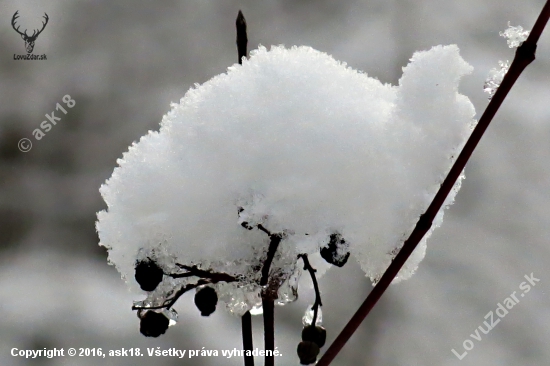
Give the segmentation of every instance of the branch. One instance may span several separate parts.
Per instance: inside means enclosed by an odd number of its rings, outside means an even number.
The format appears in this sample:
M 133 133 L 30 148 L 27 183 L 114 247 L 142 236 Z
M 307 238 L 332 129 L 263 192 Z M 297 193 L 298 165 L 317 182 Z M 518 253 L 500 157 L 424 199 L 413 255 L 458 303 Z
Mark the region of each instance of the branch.
M 242 58 L 247 56 L 247 41 L 248 43 L 246 27 L 247 29 L 246 21 L 242 12 L 241 13 L 240 9 L 236 21 L 236 41 L 238 53 L 238 60 L 239 64 L 242 64 Z
M 315 327 L 316 323 L 318 312 L 318 307 L 322 305 L 320 293 L 317 280 L 315 275 L 316 269 L 312 268 L 309 262 L 307 254 L 299 254 L 298 257 L 302 259 L 304 263 L 304 270 L 308 270 L 310 274 L 314 286 L 315 294 L 315 301 L 313 307 L 314 314 L 311 325 Z
M 434 219 L 481 138 L 510 90 L 521 73 L 535 58 L 537 42 L 550 17 L 550 0 L 548 0 L 545 5 L 526 41 L 517 49 L 515 57 L 510 68 L 464 147 L 427 210 L 419 219 L 414 229 L 399 252 L 369 295 L 319 361 L 316 366 L 325 366 L 330 364 L 372 309 L 396 276 L 403 265 L 409 257 L 425 234 L 430 228 Z
M 246 353 L 247 350 L 253 351 L 253 343 L 252 320 L 251 313 L 247 311 L 242 317 L 242 328 L 243 350 L 245 351 L 244 362 L 244 366 L 254 366 L 254 357 L 251 355 L 247 356 Z
M 162 308 L 170 309 L 179 298 L 186 292 L 199 286 L 206 284 L 211 283 L 210 281 L 201 279 L 195 284 L 188 284 L 180 288 L 173 297 L 164 301 L 162 305 L 156 306 L 132 306 L 132 310 L 153 309 L 164 309 Z
M 181 278 L 195 276 L 206 279 L 210 279 L 212 283 L 223 282 L 234 282 L 238 279 L 226 273 L 221 272 L 219 273 L 215 272 L 211 272 L 199 269 L 196 265 L 194 266 L 189 266 L 176 263 L 177 266 L 188 271 L 184 273 L 168 274 L 166 275 L 175 278 Z
M 234 282 L 238 279 L 226 273 L 211 272 L 198 269 L 197 266 L 189 266 L 176 263 L 177 266 L 188 271 L 184 273 L 168 274 L 164 274 L 173 278 L 182 278 L 196 276 L 201 278 L 196 284 L 188 284 L 180 288 L 173 297 L 164 301 L 162 305 L 149 307 L 145 306 L 132 306 L 132 310 L 151 309 L 161 309 L 163 308 L 170 309 L 179 298 L 186 292 L 199 286 L 207 284 L 214 284 L 218 282 Z

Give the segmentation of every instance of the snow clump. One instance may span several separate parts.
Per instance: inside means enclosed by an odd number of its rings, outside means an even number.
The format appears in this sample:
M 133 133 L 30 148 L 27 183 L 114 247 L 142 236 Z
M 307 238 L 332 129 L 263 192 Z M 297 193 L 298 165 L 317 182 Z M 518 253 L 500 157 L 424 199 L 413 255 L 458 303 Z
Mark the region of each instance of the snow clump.
M 109 209 L 98 213 L 97 228 L 101 245 L 108 249 L 110 260 L 134 290 L 140 288 L 133 278 L 137 261 L 153 260 L 167 273 L 178 272 L 179 264 L 238 277 L 238 281 L 213 285 L 231 312 L 238 314 L 261 307 L 261 271 L 270 242 L 268 235 L 258 227 L 283 235 L 270 270 L 271 285 L 279 286 L 279 299 L 294 300 L 301 265 L 296 255 L 307 252 L 313 263 L 320 263 L 320 250 L 328 245 L 331 236 L 337 235 L 371 280 L 376 281 L 388 266 L 435 195 L 475 124 L 473 105 L 467 97 L 457 92 L 459 80 L 473 69 L 462 59 L 456 44 L 414 53 L 397 86 L 385 84 L 311 47 L 258 47 L 243 64 L 229 67 L 228 71 L 190 89 L 162 120 L 159 131 L 150 131 L 124 153 L 112 175 L 99 189 Z M 426 240 L 443 219 L 443 207 L 429 231 L 400 272 L 397 280 L 410 278 L 425 255 Z M 189 278 L 176 279 L 165 276 L 164 280 L 144 303 L 154 305 L 167 296 L 175 286 L 193 281 Z M 463 179 L 461 175 L 444 206 L 452 203 Z

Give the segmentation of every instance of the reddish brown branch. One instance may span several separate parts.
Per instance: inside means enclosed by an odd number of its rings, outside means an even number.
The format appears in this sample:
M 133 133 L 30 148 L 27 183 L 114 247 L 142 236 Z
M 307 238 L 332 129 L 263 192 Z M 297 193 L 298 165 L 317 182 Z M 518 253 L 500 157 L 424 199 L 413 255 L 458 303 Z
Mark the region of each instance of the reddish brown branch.
M 414 229 L 400 251 L 385 272 L 377 284 L 367 297 L 363 303 L 322 357 L 316 366 L 325 366 L 330 364 L 372 309 L 388 287 L 417 245 L 431 226 L 434 219 L 487 128 L 510 90 L 521 73 L 535 58 L 536 44 L 550 16 L 550 0 L 548 0 L 541 12 L 527 40 L 517 49 L 515 57 L 510 68 L 457 159 L 426 212 L 421 216 Z

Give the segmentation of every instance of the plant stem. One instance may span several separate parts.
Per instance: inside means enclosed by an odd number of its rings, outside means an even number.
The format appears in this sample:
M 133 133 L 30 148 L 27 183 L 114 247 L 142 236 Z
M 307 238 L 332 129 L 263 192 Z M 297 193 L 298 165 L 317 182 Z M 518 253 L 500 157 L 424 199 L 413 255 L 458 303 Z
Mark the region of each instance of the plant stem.
M 251 313 L 247 311 L 242 317 L 242 332 L 243 346 L 243 350 L 247 351 L 248 350 L 253 351 L 253 343 L 252 322 Z M 248 356 L 245 353 L 244 360 L 244 366 L 254 366 L 254 358 L 252 355 Z
M 274 300 L 268 297 L 269 296 L 264 296 L 262 299 L 263 314 L 264 326 L 264 348 L 266 352 L 265 358 L 265 366 L 274 366 L 274 354 L 273 356 L 274 347 Z M 270 356 L 267 352 L 268 350 L 272 351 Z
M 238 63 L 242 65 L 242 58 L 247 56 L 247 43 L 248 41 L 247 36 L 247 32 L 246 27 L 247 29 L 246 21 L 242 12 L 241 13 L 240 9 L 236 21 L 236 41 L 238 53 Z
M 517 49 L 515 57 L 510 68 L 457 159 L 426 212 L 421 215 L 414 229 L 399 252 L 369 295 L 319 361 L 316 366 L 325 366 L 330 364 L 369 313 L 396 276 L 401 268 L 422 238 L 430 228 L 435 217 L 465 166 L 467 162 L 506 96 L 523 70 L 534 60 L 537 42 L 550 17 L 550 0 L 548 0 L 541 12 L 527 40 Z
M 315 301 L 313 307 L 314 314 L 311 325 L 315 327 L 318 314 L 318 310 L 319 306 L 322 306 L 321 298 L 317 280 L 315 274 L 316 270 L 310 265 L 307 254 L 301 254 L 297 257 L 302 259 L 304 263 L 304 270 L 308 270 L 310 274 L 314 286 L 315 296 Z
M 274 258 L 276 252 L 279 244 L 283 237 L 281 234 L 270 234 L 270 243 L 268 249 L 267 257 L 263 265 L 261 272 L 262 272 L 262 276 L 260 281 L 260 285 L 263 286 L 269 285 L 268 284 L 270 267 Z M 258 227 L 262 227 L 259 224 Z
M 259 284 L 266 287 L 262 291 L 262 302 L 264 326 L 264 348 L 266 352 L 265 358 L 265 366 L 274 366 L 274 357 L 273 353 L 274 349 L 274 301 L 277 295 L 277 288 L 272 288 L 269 283 L 269 273 L 271 265 L 279 245 L 284 236 L 284 234 L 277 233 L 273 234 L 260 224 L 256 226 L 268 235 L 270 239 L 267 256 L 262 268 L 262 276 Z M 271 355 L 267 354 L 268 349 L 271 351 Z

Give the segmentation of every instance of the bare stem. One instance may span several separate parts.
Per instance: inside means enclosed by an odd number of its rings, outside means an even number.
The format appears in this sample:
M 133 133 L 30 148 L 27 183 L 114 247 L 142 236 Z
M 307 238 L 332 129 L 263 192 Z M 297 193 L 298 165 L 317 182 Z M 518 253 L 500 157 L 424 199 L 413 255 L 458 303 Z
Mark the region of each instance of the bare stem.
M 174 296 L 169 299 L 165 300 L 162 305 L 156 306 L 132 306 L 132 310 L 153 309 L 161 309 L 163 308 L 170 309 L 181 296 L 188 291 L 197 287 L 201 285 L 212 283 L 208 280 L 201 279 L 195 284 L 188 284 L 182 287 L 176 292 Z
M 247 311 L 242 317 L 242 329 L 243 349 L 245 352 L 244 361 L 244 366 L 254 366 L 254 356 L 251 355 L 247 356 L 246 351 L 253 351 L 253 343 L 252 320 L 251 313 Z
M 200 269 L 196 266 L 189 266 L 177 263 L 176 264 L 177 266 L 188 271 L 183 273 L 167 274 L 169 276 L 173 278 L 181 278 L 194 276 L 205 279 L 211 279 L 212 283 L 223 282 L 234 282 L 238 279 L 228 274 L 221 272 L 212 272 Z
M 313 307 L 314 314 L 311 325 L 315 327 L 317 318 L 319 306 L 322 306 L 321 298 L 317 280 L 315 274 L 316 270 L 310 264 L 307 254 L 301 254 L 297 257 L 302 259 L 304 263 L 304 270 L 308 270 L 310 274 L 314 286 L 315 294 L 315 301 Z
M 263 231 L 270 237 L 270 242 L 266 260 L 265 260 L 261 271 L 262 275 L 260 282 L 261 286 L 268 286 L 262 290 L 262 302 L 264 326 L 264 348 L 266 352 L 265 359 L 265 366 L 274 366 L 274 357 L 273 353 L 274 349 L 274 301 L 276 297 L 276 288 L 269 287 L 269 273 L 271 265 L 279 245 L 284 236 L 282 233 L 272 233 L 260 224 L 257 225 L 259 230 Z
M 266 296 L 265 295 L 262 299 L 263 314 L 264 326 L 264 347 L 266 352 L 265 357 L 265 366 L 274 366 L 274 356 L 273 354 L 275 341 L 274 340 L 274 300 Z M 271 354 L 269 356 L 268 354 L 269 349 Z
M 238 53 L 238 60 L 239 64 L 242 64 L 242 58 L 247 56 L 247 41 L 248 43 L 247 34 L 247 28 L 246 21 L 242 12 L 241 13 L 240 9 L 236 21 L 236 41 Z
M 550 0 L 548 0 L 541 12 L 527 40 L 517 49 L 515 57 L 508 71 L 467 142 L 444 181 L 426 212 L 421 216 L 414 229 L 399 252 L 369 295 L 319 361 L 316 366 L 325 366 L 331 363 L 365 318 L 383 294 L 425 234 L 430 228 L 434 219 L 481 138 L 510 90 L 521 73 L 535 58 L 537 42 L 550 17 Z
M 268 249 L 267 257 L 263 265 L 261 272 L 262 272 L 262 276 L 260 282 L 260 286 L 264 286 L 268 284 L 270 268 L 276 252 L 279 244 L 283 238 L 283 234 L 270 234 L 270 243 Z M 259 228 L 262 227 L 261 225 L 258 225 Z

